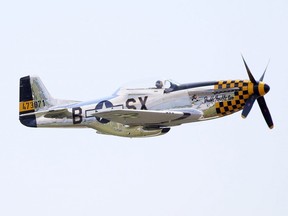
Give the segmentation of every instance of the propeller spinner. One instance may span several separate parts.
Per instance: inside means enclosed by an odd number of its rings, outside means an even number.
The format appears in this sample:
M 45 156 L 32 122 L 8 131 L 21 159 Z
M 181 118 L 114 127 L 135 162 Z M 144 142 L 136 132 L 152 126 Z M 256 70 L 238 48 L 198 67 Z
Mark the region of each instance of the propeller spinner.
M 264 72 L 259 81 L 256 81 L 251 72 L 243 56 L 242 57 L 243 61 L 248 75 L 250 80 L 253 84 L 253 93 L 248 99 L 246 102 L 242 112 L 242 117 L 245 118 L 247 117 L 256 99 L 261 110 L 264 118 L 269 128 L 272 129 L 274 126 L 273 121 L 268 108 L 266 102 L 264 98 L 264 95 L 269 92 L 270 88 L 269 85 L 265 84 L 263 81 L 267 68 L 267 66 L 264 71 Z

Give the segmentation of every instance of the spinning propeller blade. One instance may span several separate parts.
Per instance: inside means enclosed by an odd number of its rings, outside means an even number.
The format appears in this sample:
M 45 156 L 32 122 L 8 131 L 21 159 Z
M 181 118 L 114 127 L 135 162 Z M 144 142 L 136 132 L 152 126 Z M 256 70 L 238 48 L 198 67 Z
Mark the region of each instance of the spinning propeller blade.
M 268 108 L 265 101 L 264 97 L 262 96 L 263 97 L 259 97 L 257 100 L 258 103 L 262 112 L 262 113 L 269 128 L 272 129 L 274 126 L 272 118 Z
M 257 96 L 255 95 L 253 95 L 249 97 L 245 104 L 244 108 L 242 112 L 242 117 L 245 118 L 247 117 L 254 103 L 257 98 Z
M 264 118 L 269 128 L 272 129 L 274 126 L 273 121 L 266 103 L 264 97 L 265 94 L 269 92 L 270 88 L 267 84 L 265 84 L 262 82 L 264 78 L 269 62 L 267 65 L 259 81 L 256 81 L 251 72 L 243 56 L 242 57 L 243 61 L 248 75 L 250 80 L 254 85 L 253 90 L 254 88 L 254 93 L 250 96 L 246 102 L 242 112 L 242 117 L 245 118 L 247 117 L 256 99 L 261 110 Z
M 270 60 L 269 60 L 267 65 L 262 76 L 261 77 L 259 81 L 261 81 L 262 82 L 264 78 L 266 71 L 270 62 Z
M 253 76 L 245 60 L 243 56 L 242 57 L 243 61 L 248 75 L 250 80 L 253 84 L 257 84 L 257 82 Z

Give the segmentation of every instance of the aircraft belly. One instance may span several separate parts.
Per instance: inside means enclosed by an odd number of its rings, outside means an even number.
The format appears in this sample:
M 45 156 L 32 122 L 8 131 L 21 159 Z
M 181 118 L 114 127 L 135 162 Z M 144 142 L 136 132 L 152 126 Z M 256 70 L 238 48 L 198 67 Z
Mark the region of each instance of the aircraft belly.
M 110 122 L 106 124 L 100 124 L 96 122 L 92 122 L 87 125 L 87 126 L 96 130 L 98 132 L 96 133 L 105 134 L 118 136 L 125 137 L 146 137 L 157 136 L 165 134 L 167 132 L 163 132 L 163 128 L 158 128 L 147 130 L 142 127 L 144 126 L 127 126 L 120 123 L 112 122 Z

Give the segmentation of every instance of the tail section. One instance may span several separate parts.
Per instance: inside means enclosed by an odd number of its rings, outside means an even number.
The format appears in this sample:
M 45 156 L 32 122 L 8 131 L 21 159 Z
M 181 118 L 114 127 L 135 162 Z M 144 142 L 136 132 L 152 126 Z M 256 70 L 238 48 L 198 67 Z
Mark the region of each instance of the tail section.
M 22 124 L 26 126 L 33 127 L 37 127 L 35 112 L 42 110 L 48 109 L 50 107 L 54 105 L 54 100 L 50 95 L 46 88 L 42 82 L 39 77 L 35 77 L 25 76 L 27 77 L 22 77 L 20 80 L 20 87 L 19 110 L 19 119 Z
M 39 77 L 35 77 L 25 76 L 27 77 L 22 77 L 20 80 L 20 101 L 19 108 L 20 114 L 23 114 L 38 111 L 38 110 L 48 108 L 54 105 L 54 100 L 50 95 L 46 88 L 42 82 Z

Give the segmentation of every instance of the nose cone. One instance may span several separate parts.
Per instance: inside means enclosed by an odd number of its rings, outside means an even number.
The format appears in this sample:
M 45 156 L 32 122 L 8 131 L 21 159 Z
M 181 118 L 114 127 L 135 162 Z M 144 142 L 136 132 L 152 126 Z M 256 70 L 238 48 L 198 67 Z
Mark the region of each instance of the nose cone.
M 263 96 L 267 93 L 268 93 L 270 89 L 269 85 L 268 85 L 263 82 L 259 82 L 257 86 L 256 84 L 255 86 L 257 90 L 253 92 L 257 92 L 256 94 L 260 95 L 258 96 Z
M 270 86 L 266 84 L 264 84 L 264 90 L 265 94 L 269 92 L 270 88 Z

